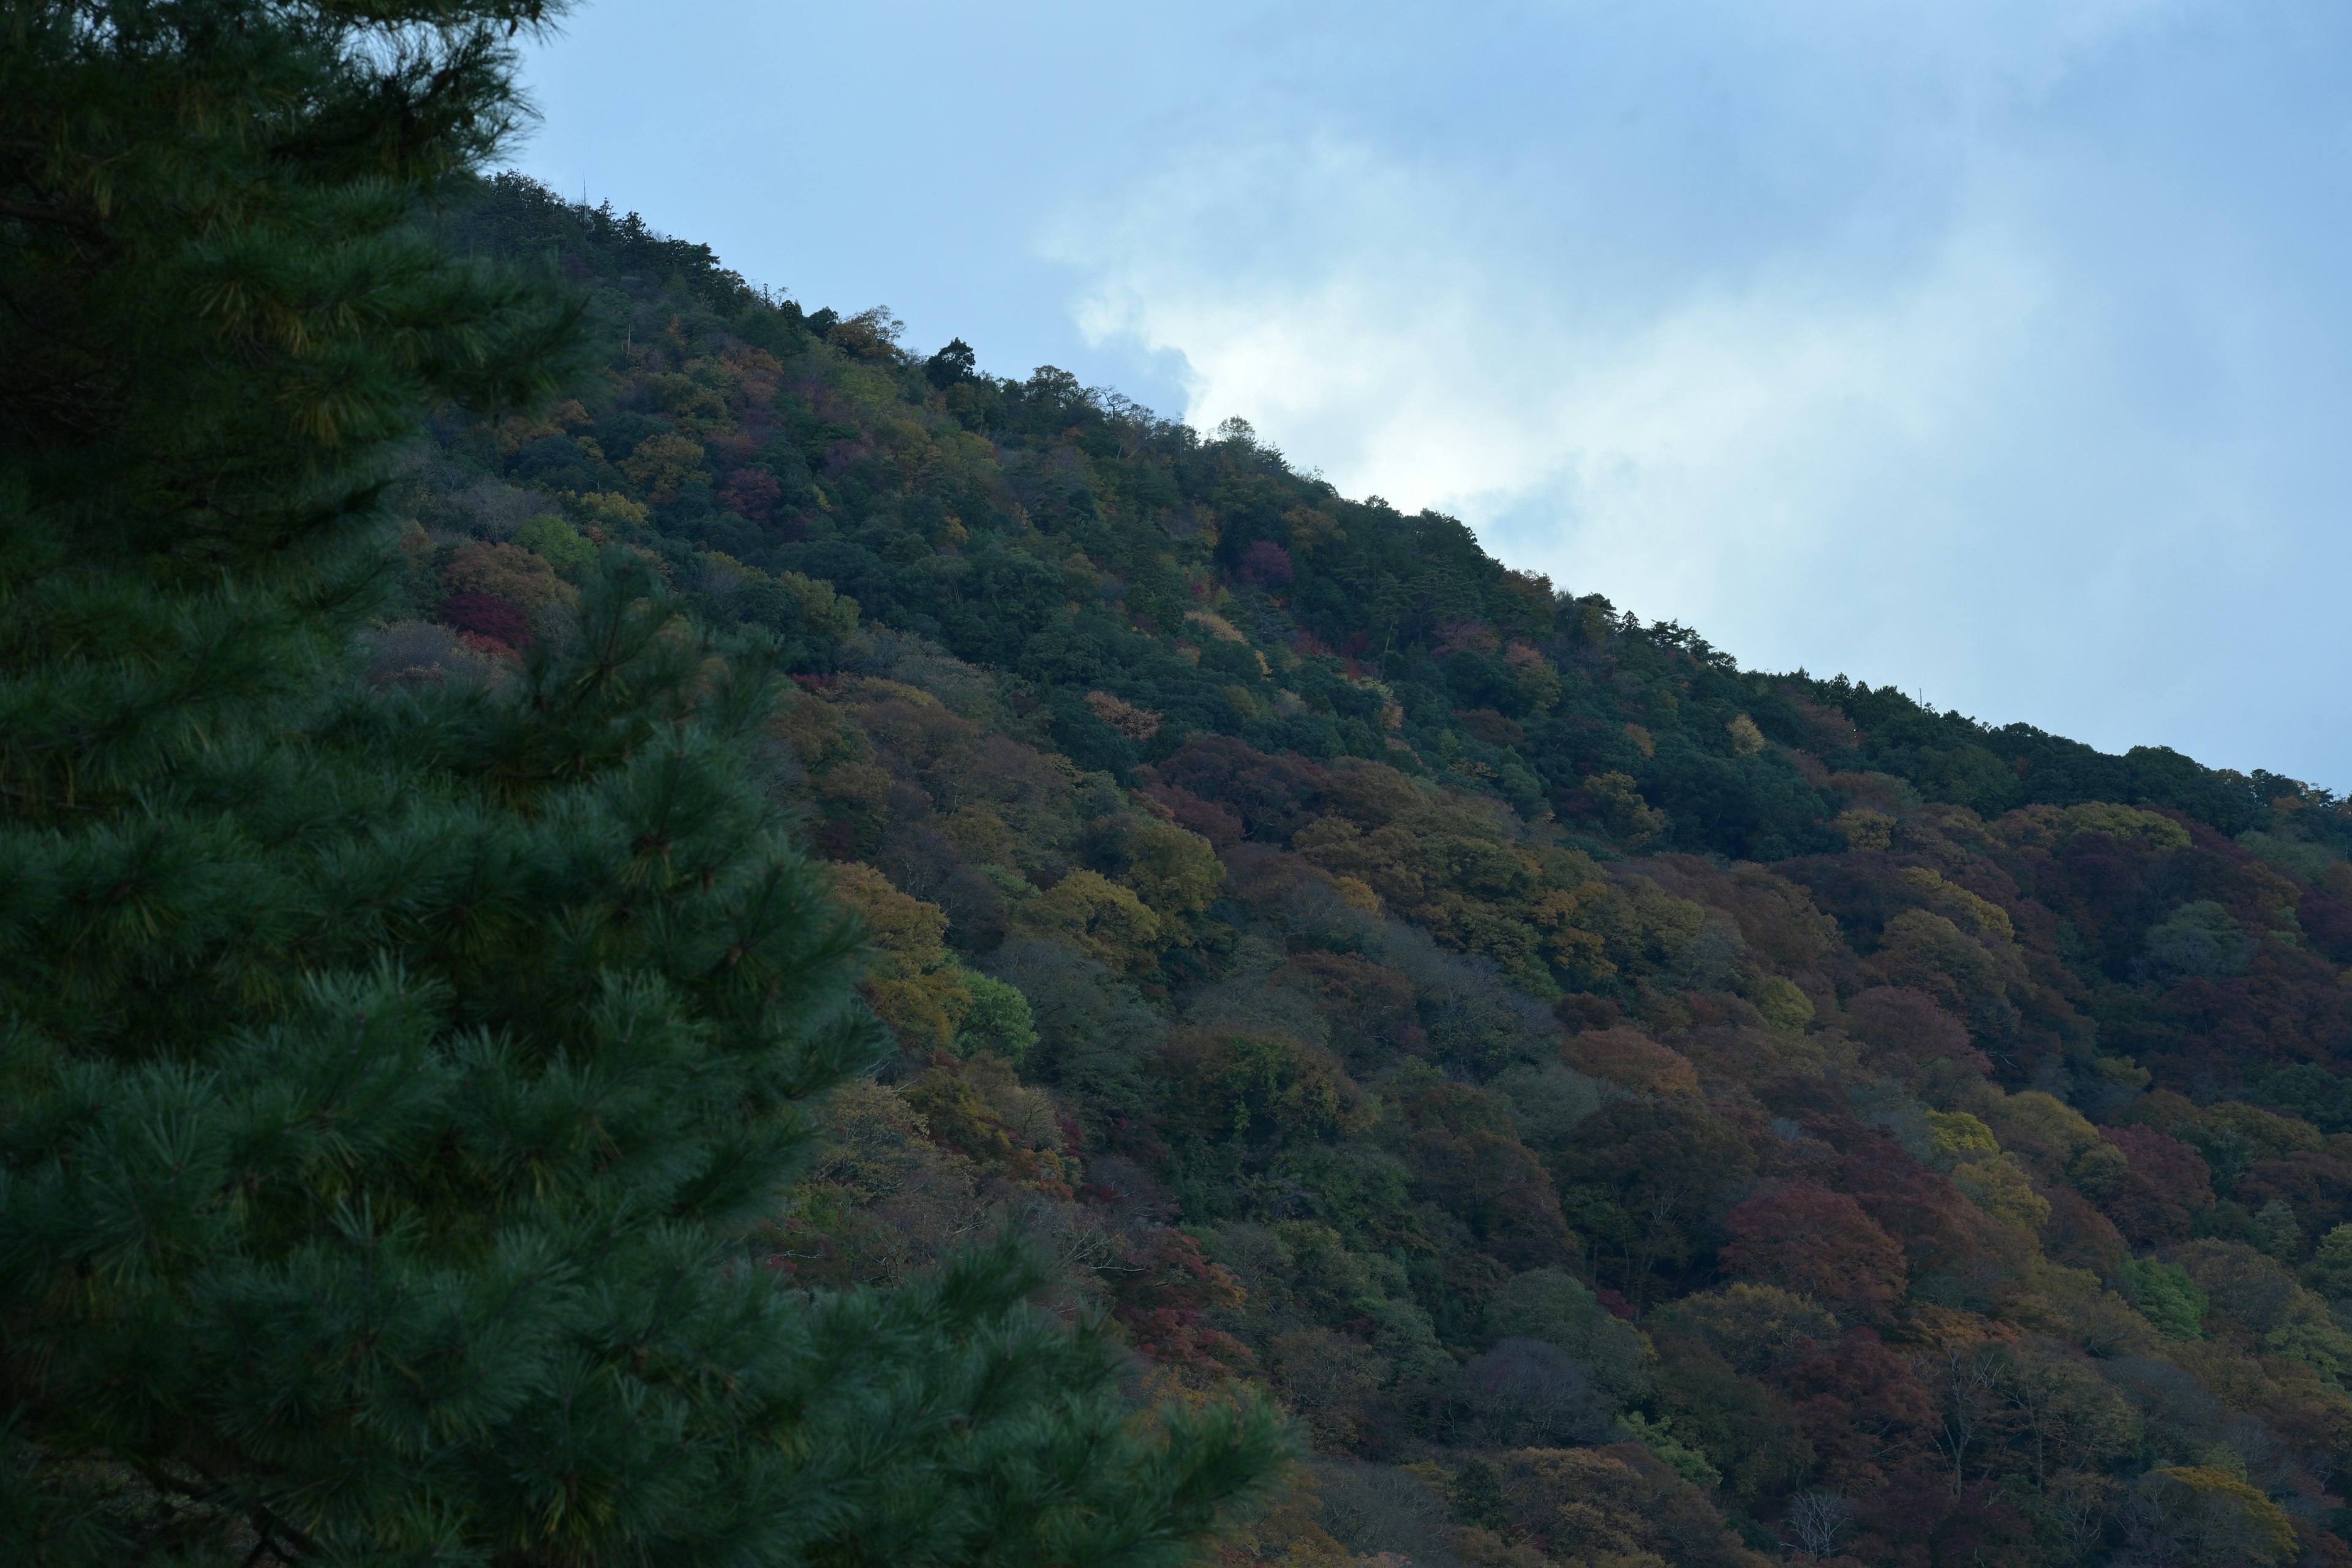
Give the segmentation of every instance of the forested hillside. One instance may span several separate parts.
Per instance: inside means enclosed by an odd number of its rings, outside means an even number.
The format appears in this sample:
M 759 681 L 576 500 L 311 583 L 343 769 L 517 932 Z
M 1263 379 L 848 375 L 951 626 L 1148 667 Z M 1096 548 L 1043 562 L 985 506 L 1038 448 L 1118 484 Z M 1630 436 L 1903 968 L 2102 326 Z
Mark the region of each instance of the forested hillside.
M 1268 1388 L 1300 1422 L 1315 1455 L 1229 1560 L 1304 1564 L 1735 1564 L 1782 1555 L 1871 1563 L 2352 1563 L 2352 807 L 2296 780 L 2215 771 L 2162 749 L 2114 756 L 2020 725 L 1993 727 L 1848 679 L 1748 671 L 1696 635 L 1494 562 L 1460 521 L 1341 496 L 1234 424 L 1199 433 L 1052 369 L 995 379 L 961 342 L 921 355 L 883 310 L 845 316 L 755 289 L 707 250 L 508 176 L 448 223 L 467 245 L 555 268 L 586 301 L 596 362 L 529 417 L 445 421 L 400 480 L 404 606 L 373 635 L 374 679 L 518 687 L 545 614 L 574 599 L 602 549 L 635 551 L 705 620 L 782 638 L 799 696 L 771 727 L 764 774 L 871 939 L 864 997 L 901 1047 L 893 1065 L 833 1100 L 826 1155 L 762 1235 L 769 1263 L 811 1285 L 901 1281 L 962 1242 L 1016 1223 L 1055 1249 L 1060 1310 L 1115 1319 L 1147 1395 L 1178 1403 L 1239 1382 Z

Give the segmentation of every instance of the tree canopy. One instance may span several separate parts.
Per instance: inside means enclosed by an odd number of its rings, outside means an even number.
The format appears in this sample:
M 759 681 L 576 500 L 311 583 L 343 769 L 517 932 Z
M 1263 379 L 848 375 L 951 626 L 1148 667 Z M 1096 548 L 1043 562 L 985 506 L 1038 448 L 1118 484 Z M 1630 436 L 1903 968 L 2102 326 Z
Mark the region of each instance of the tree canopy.
M 1280 1457 L 1272 1416 L 1244 1400 L 1141 1410 L 1117 1383 L 1122 1352 L 1103 1320 L 1056 1315 L 1047 1252 L 1007 1226 L 889 1289 L 810 1292 L 762 1245 L 812 1152 L 824 1097 L 870 1067 L 889 1038 L 852 989 L 861 933 L 798 847 L 766 775 L 782 653 L 772 634 L 700 625 L 646 563 L 556 527 L 466 554 L 439 640 L 377 636 L 404 565 L 386 488 L 428 426 L 541 403 L 579 370 L 583 300 L 541 264 L 466 253 L 442 220 L 515 121 L 512 40 L 547 12 L 502 0 L 347 7 L 194 0 L 11 7 L 0 86 L 0 1536 L 24 1563 L 1151 1563 L 1185 1559 Z M 367 679 L 371 656 L 399 676 L 478 644 L 530 648 L 522 665 L 457 679 Z M 993 1042 L 1021 1026 L 1001 996 Z
M 1980 723 L 1851 679 L 1748 672 L 1687 627 L 1647 624 L 1491 560 L 1458 521 L 1342 497 L 1235 426 L 1198 433 L 1046 366 L 1019 380 L 904 348 L 889 312 L 809 310 L 619 216 L 500 177 L 447 220 L 486 251 L 550 259 L 590 294 L 597 362 L 530 417 L 448 424 L 400 482 L 408 566 L 379 643 L 442 650 L 384 679 L 436 681 L 533 656 L 469 629 L 484 544 L 557 541 L 631 552 L 709 620 L 774 629 L 797 687 L 773 785 L 889 948 L 861 993 L 899 1044 L 771 1235 L 780 1265 L 811 1284 L 907 1279 L 992 1216 L 1027 1213 L 1055 1235 L 1065 1299 L 1108 1311 L 1157 1388 L 1269 1390 L 1316 1446 L 1288 1497 L 1227 1552 L 1306 1564 L 1394 1552 L 1425 1563 L 1739 1562 L 1759 1549 L 1903 1563 L 1919 1549 L 2011 1562 L 2252 1561 L 2336 1550 L 2346 1424 L 2342 1192 L 2352 1190 L 2347 809 L 2325 789 Z

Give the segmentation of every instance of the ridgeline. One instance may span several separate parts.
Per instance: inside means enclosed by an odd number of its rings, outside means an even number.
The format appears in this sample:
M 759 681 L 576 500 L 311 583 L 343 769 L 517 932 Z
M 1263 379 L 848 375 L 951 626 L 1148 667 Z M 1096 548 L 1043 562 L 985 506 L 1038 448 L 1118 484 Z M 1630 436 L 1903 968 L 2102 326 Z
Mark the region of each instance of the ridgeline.
M 1748 671 L 1701 637 L 1502 565 L 1455 519 L 1342 497 L 1233 423 L 1204 435 L 1046 366 L 1018 381 L 984 375 L 962 342 L 920 356 L 883 310 L 845 317 L 753 289 L 709 251 L 507 175 L 448 223 L 471 245 L 555 268 L 588 302 L 596 362 L 532 416 L 443 424 L 404 480 L 405 606 L 374 637 L 379 681 L 501 680 L 601 549 L 635 552 L 707 622 L 772 634 L 802 692 L 773 725 L 771 782 L 875 943 L 862 994 L 900 1047 L 888 1069 L 835 1099 L 830 1153 L 764 1233 L 774 1265 L 812 1286 L 905 1280 L 965 1237 L 1016 1215 L 1055 1241 L 1064 1300 L 1117 1321 L 1147 1394 L 1262 1384 L 1301 1421 L 1315 1447 L 1291 1494 L 1231 1551 L 1250 1561 L 1328 1564 L 1395 1552 L 1418 1563 L 1748 1563 L 1788 1547 L 1866 1563 L 2351 1562 L 2342 1468 L 2352 1427 L 2352 809 L 2297 780 L 2209 769 L 2161 748 L 2113 755 L 2021 725 L 1994 727 L 1851 680 Z

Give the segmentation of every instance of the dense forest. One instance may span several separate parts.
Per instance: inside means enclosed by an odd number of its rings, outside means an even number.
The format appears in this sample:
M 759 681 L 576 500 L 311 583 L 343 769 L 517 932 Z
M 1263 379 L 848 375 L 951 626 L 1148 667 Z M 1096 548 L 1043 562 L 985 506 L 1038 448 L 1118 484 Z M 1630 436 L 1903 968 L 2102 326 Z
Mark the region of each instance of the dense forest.
M 523 115 L 513 88 L 520 43 L 544 35 L 557 0 L 47 0 L 0 8 L 0 1559 L 13 1568 L 1181 1568 L 1228 1538 L 1285 1472 L 1297 1442 L 1270 1399 L 1240 1379 L 1180 1401 L 1134 1387 L 1127 1337 L 1108 1315 L 1063 1310 L 1070 1270 L 1046 1239 L 1009 1225 L 914 1237 L 936 1268 L 795 1272 L 782 1223 L 822 1224 L 817 1204 L 782 1202 L 814 1170 L 842 1193 L 841 1138 L 897 1040 L 864 999 L 846 880 L 807 853 L 779 771 L 782 733 L 809 732 L 774 637 L 694 611 L 665 564 L 619 546 L 583 564 L 570 524 L 476 512 L 477 549 L 404 555 L 394 507 L 440 412 L 543 406 L 604 351 L 576 289 L 436 227 L 434 215 L 471 202 Z M 436 656 L 401 620 L 404 572 L 474 641 L 425 623 L 483 679 L 367 679 L 368 660 Z M 1016 992 L 955 991 L 958 1017 L 1014 1048 Z
M 370 637 L 374 681 L 530 690 L 547 625 L 614 552 L 635 557 L 706 624 L 772 635 L 797 695 L 766 727 L 761 775 L 869 941 L 861 995 L 898 1048 L 829 1103 L 824 1155 L 759 1230 L 765 1264 L 807 1288 L 903 1284 L 981 1235 L 1027 1234 L 1057 1261 L 1041 1300 L 1116 1326 L 1135 1395 L 1169 1407 L 1263 1388 L 1312 1445 L 1284 1495 L 1222 1548 L 1228 1563 L 1631 1566 L 1644 1563 L 2352 1563 L 2352 806 L 2294 779 L 2216 771 L 2160 748 L 2112 756 L 2022 725 L 1994 727 L 1841 677 L 1749 672 L 1698 635 L 1496 563 L 1457 520 L 1341 496 L 1234 422 L 1202 434 L 1052 368 L 993 378 L 961 341 L 923 355 L 883 309 L 844 316 L 755 288 L 701 247 L 502 175 L 441 220 L 453 239 L 559 274 L 590 319 L 593 361 L 527 416 L 443 418 L 400 476 L 401 598 Z

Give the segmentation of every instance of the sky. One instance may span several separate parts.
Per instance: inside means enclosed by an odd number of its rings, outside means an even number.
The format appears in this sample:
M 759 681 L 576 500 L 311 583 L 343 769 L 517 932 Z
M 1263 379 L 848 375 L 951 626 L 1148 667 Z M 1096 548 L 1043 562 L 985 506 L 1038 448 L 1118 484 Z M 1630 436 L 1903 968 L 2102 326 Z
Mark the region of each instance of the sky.
M 2352 794 L 2352 9 L 2330 0 L 1887 0 L 1137 5 L 601 0 L 530 51 L 525 79 L 542 120 L 514 162 L 562 192 L 632 211 L 814 308 L 891 307 L 922 353 L 960 335 L 1000 375 L 1050 363 L 1206 428 L 1232 416 L 1343 492 L 1460 516 L 1500 559 L 1649 618 L 1681 620 L 1752 668 L 1845 673 L 1997 724 L 2021 721 L 2111 750 L 2169 744 L 2217 767 L 2266 768 Z

